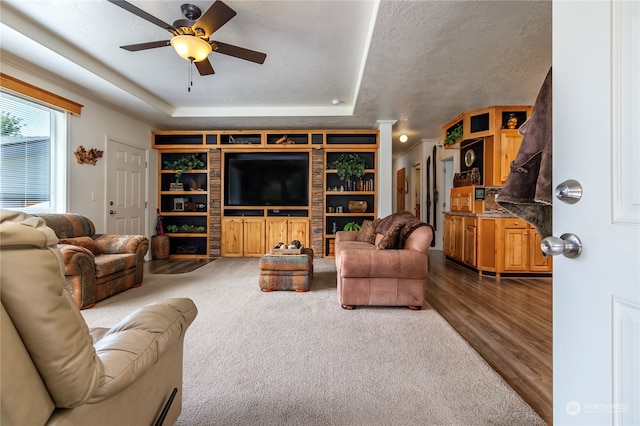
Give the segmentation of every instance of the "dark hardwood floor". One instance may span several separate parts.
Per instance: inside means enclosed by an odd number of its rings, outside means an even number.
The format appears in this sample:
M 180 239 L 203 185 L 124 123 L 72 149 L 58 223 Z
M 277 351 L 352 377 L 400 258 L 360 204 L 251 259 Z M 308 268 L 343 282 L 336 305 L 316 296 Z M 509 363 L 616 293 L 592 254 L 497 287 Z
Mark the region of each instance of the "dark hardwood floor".
M 215 260 L 216 259 L 181 259 L 177 260 L 173 259 L 165 259 L 161 260 L 153 260 L 145 262 L 144 267 L 144 272 L 152 274 L 179 274 L 193 271 L 194 270 Z
M 445 259 L 442 251 L 429 251 L 429 278 L 426 290 L 427 301 L 485 360 L 548 424 L 552 424 L 552 278 L 499 278 L 481 276 L 476 272 Z

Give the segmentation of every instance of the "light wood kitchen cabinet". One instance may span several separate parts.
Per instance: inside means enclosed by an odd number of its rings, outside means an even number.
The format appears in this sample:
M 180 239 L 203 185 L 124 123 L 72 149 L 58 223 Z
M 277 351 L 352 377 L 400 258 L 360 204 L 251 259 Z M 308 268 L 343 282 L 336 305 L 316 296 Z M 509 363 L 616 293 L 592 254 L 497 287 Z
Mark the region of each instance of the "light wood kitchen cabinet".
M 463 244 L 463 262 L 471 266 L 476 266 L 477 228 L 477 221 L 475 217 L 464 217 Z
M 483 201 L 475 199 L 476 186 L 463 186 L 461 187 L 456 187 L 451 189 L 450 196 L 450 212 L 481 213 L 483 210 Z
M 552 273 L 552 259 L 543 256 L 540 246 L 540 238 L 532 224 L 518 218 L 511 218 L 446 214 L 444 222 L 444 254 L 449 258 L 459 261 L 480 271 L 494 273 L 498 276 L 502 273 L 519 274 Z
M 268 250 L 280 242 L 289 243 L 294 240 L 300 241 L 305 247 L 309 247 L 309 220 L 306 218 L 279 217 L 277 218 L 268 218 L 266 221 L 266 248 Z
M 461 261 L 463 260 L 464 230 L 464 219 L 462 216 L 454 215 L 445 215 L 445 255 Z
M 454 227 L 453 226 L 453 217 L 455 216 L 449 215 L 444 215 L 444 219 L 443 223 L 444 227 L 443 238 L 443 251 L 446 257 L 453 257 L 453 245 L 455 240 L 453 234 Z
M 530 226 L 531 231 L 529 240 L 530 244 L 529 251 L 529 270 L 533 272 L 539 272 L 552 273 L 552 257 L 548 257 L 543 254 L 541 247 L 541 238 L 533 226 Z
M 222 222 L 222 256 L 233 257 L 259 257 L 265 254 L 265 218 L 235 217 L 233 218 L 225 218 Z
M 480 182 L 486 186 L 503 186 L 510 171 L 510 167 L 519 149 L 522 139 L 518 129 L 531 115 L 532 107 L 528 105 L 508 105 L 504 106 L 494 106 L 463 113 L 443 126 L 443 138 L 445 142 L 444 149 L 460 149 L 468 146 L 472 143 L 477 146 L 476 151 L 482 152 L 483 161 L 473 167 L 478 167 L 481 175 Z M 446 144 L 448 137 L 457 126 L 462 126 L 463 134 L 461 139 L 450 145 Z M 515 128 L 511 127 L 510 122 L 516 120 Z M 461 169 L 460 172 L 467 172 L 472 169 Z M 461 157 L 461 162 L 465 160 Z
M 530 230 L 526 221 L 519 219 L 503 219 L 503 228 L 502 239 L 504 248 L 503 265 L 504 272 L 523 272 L 527 271 L 528 263 L 529 248 L 528 239 Z
M 520 147 L 522 141 L 522 137 L 517 130 L 504 130 L 501 132 L 500 153 L 500 180 L 502 184 L 504 184 L 511 170 L 511 164 L 515 159 Z
M 472 187 L 468 186 L 469 187 L 460 187 L 451 189 L 450 201 L 450 205 L 451 211 L 460 212 L 473 212 L 473 194 Z
M 504 272 L 545 272 L 550 273 L 552 269 L 552 262 L 551 258 L 545 257 L 542 252 L 540 246 L 541 240 L 534 226 L 523 220 L 519 219 L 503 219 L 504 263 Z

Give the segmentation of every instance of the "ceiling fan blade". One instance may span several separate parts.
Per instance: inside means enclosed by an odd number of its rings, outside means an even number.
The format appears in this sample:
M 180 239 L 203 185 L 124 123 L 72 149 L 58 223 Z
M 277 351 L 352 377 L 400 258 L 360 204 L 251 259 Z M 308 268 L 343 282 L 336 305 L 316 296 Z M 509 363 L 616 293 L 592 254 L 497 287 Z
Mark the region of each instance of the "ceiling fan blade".
M 210 7 L 192 27 L 194 31 L 198 28 L 202 29 L 205 34 L 203 35 L 207 38 L 236 15 L 236 12 L 220 0 L 218 0 Z
M 208 59 L 204 59 L 204 60 L 198 62 L 194 62 L 194 63 L 200 74 L 202 76 L 215 74 L 214 70 L 209 60 Z
M 252 50 L 220 42 L 215 41 L 210 43 L 212 43 L 213 51 L 253 62 L 263 64 L 266 58 L 266 54 Z
M 167 40 L 161 40 L 163 41 L 158 41 L 136 44 L 121 46 L 120 47 L 125 50 L 135 52 L 133 51 L 138 51 L 155 48 L 169 46 L 171 41 Z
M 111 3 L 118 6 L 127 11 L 141 18 L 170 32 L 175 35 L 176 31 L 173 26 L 159 19 L 131 4 L 126 1 L 122 0 L 107 0 Z

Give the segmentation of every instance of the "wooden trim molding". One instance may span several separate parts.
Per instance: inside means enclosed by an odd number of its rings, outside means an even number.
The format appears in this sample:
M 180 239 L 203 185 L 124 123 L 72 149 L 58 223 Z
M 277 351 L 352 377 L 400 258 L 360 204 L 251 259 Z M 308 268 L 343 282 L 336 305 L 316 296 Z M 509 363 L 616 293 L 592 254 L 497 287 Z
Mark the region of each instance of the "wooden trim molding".
M 46 103 L 63 109 L 73 114 L 80 115 L 81 111 L 82 105 L 70 100 L 20 80 L 0 72 L 0 86 L 7 89 Z

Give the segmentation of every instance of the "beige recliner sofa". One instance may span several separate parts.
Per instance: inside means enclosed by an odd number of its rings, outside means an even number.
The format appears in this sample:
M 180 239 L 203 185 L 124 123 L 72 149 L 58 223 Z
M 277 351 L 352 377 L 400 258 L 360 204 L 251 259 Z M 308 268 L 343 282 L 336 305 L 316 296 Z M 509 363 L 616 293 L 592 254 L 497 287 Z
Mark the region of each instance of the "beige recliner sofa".
M 164 425 L 172 424 L 181 412 L 183 344 L 186 330 L 197 315 L 197 310 L 190 298 L 170 299 L 137 310 L 111 328 L 88 328 L 76 304 L 65 288 L 64 266 L 55 233 L 44 224 L 44 219 L 14 212 L 0 211 L 1 341 L 0 389 L 1 395 L 1 425 L 152 425 L 162 417 L 163 408 L 167 407 Z

